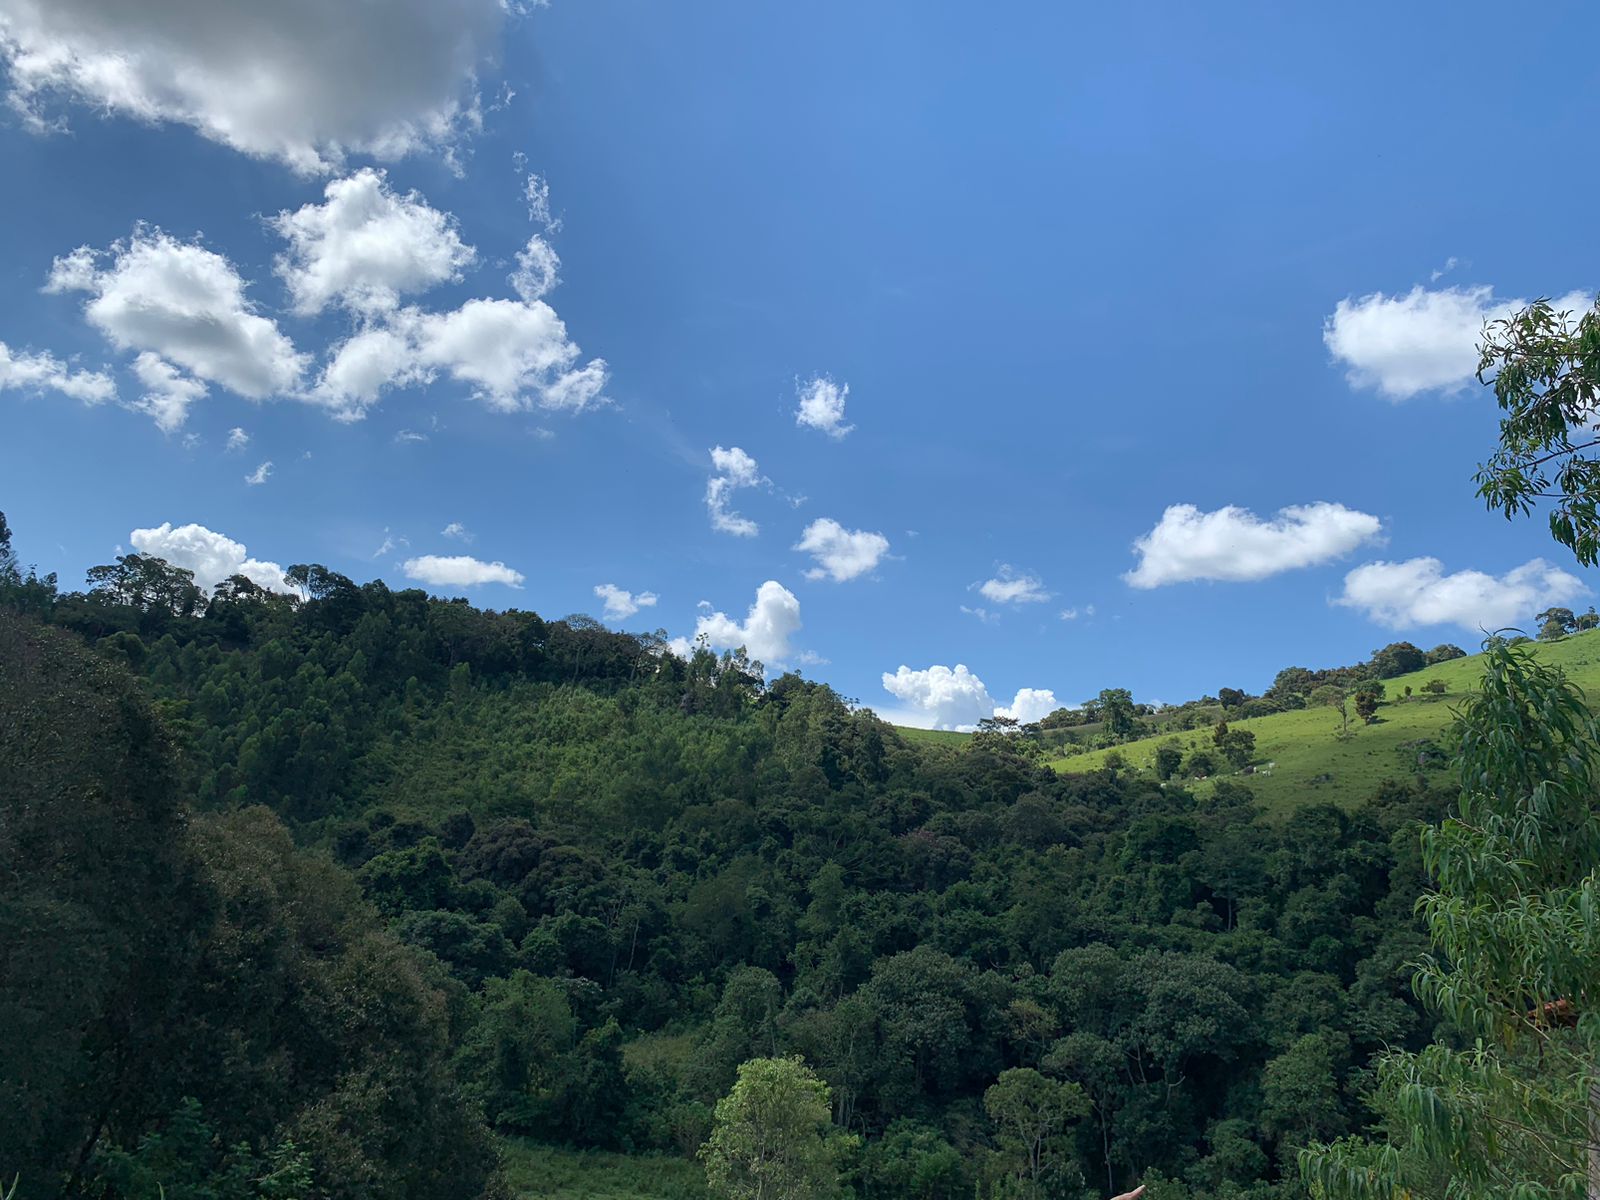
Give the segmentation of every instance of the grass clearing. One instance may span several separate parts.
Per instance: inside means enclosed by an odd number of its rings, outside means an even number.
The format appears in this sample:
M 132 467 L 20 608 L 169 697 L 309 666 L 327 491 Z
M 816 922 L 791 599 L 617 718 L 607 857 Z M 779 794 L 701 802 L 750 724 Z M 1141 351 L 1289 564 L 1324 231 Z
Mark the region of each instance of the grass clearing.
M 556 1148 L 521 1139 L 505 1139 L 503 1143 L 505 1169 L 513 1194 L 521 1200 L 708 1200 L 702 1166 L 685 1158 L 660 1155 L 632 1155 Z
M 1319 799 L 1350 806 L 1363 801 L 1385 779 L 1408 779 L 1416 773 L 1416 753 L 1407 743 L 1439 739 L 1452 722 L 1457 705 L 1476 688 L 1482 672 L 1482 656 L 1473 655 L 1383 682 L 1387 701 L 1377 711 L 1378 722 L 1365 726 L 1351 712 L 1349 739 L 1340 740 L 1341 717 L 1336 708 L 1305 709 L 1228 723 L 1256 734 L 1256 773 L 1225 776 L 1249 785 L 1264 808 L 1281 810 Z M 1187 750 L 1212 743 L 1210 727 L 1187 732 L 1161 734 L 1104 750 L 1089 751 L 1052 760 L 1049 765 L 1063 774 L 1101 770 L 1109 753 L 1120 753 L 1128 769 L 1151 771 L 1157 747 L 1170 744 Z M 1534 647 L 1539 660 L 1558 666 L 1596 702 L 1600 702 L 1600 633 L 1599 629 Z M 1442 679 L 1447 689 L 1443 697 L 1425 696 L 1423 683 Z M 1408 700 L 1402 697 L 1408 684 L 1415 694 Z M 1204 792 L 1207 781 L 1199 781 L 1196 788 Z
M 946 730 L 936 730 L 897 726 L 896 731 L 909 742 L 913 744 L 932 744 L 958 746 L 964 745 L 971 737 L 971 733 Z

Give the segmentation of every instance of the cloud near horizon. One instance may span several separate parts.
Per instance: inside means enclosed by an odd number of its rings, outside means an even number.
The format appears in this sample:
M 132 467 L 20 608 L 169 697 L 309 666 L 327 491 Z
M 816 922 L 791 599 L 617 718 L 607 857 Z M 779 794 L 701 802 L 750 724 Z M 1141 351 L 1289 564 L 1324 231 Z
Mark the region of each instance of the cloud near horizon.
M 980 720 L 997 716 L 1011 717 L 1025 724 L 1038 720 L 1061 707 L 1051 689 L 1020 688 L 1009 705 L 999 705 L 982 680 L 959 662 L 954 668 L 938 664 L 916 671 L 903 664 L 894 673 L 884 672 L 881 677 L 883 687 L 888 693 L 909 706 L 908 711 L 892 714 L 907 723 L 926 728 L 963 731 L 974 729 Z
M 1588 594 L 1588 588 L 1576 577 L 1539 557 L 1497 576 L 1471 569 L 1446 574 L 1439 558 L 1419 557 L 1399 562 L 1375 562 L 1359 566 L 1346 575 L 1343 594 L 1333 601 L 1335 605 L 1358 609 L 1376 623 L 1395 630 L 1448 624 L 1488 634 L 1503 628 L 1533 628 L 1535 613 L 1551 606 L 1565 606 Z
M 643 608 L 657 605 L 658 597 L 655 593 L 647 591 L 635 593 L 622 589 L 611 583 L 604 583 L 593 587 L 594 595 L 603 601 L 605 618 L 614 621 L 624 620 L 634 615 Z
M 770 667 L 787 661 L 792 656 L 791 639 L 802 626 L 799 599 L 775 580 L 767 580 L 761 584 L 743 622 L 737 621 L 721 611 L 708 612 L 697 620 L 693 637 L 672 639 L 671 650 L 686 658 L 702 637 L 712 651 L 736 650 L 742 646 L 750 658 Z
M 520 589 L 526 578 L 523 574 L 498 561 L 488 562 L 466 555 L 454 556 L 425 555 L 408 559 L 401 566 L 407 578 L 435 587 L 472 587 L 492 583 Z
M 1190 504 L 1169 505 L 1154 528 L 1133 543 L 1139 562 L 1122 578 L 1138 590 L 1195 581 L 1252 582 L 1286 571 L 1308 567 L 1334 560 L 1379 537 L 1383 529 L 1379 518 L 1335 503 L 1320 502 L 1281 509 L 1271 521 L 1262 520 L 1249 510 L 1232 505 L 1207 513 Z
M 232 575 L 243 575 L 262 587 L 273 591 L 293 593 L 294 589 L 285 579 L 283 569 L 277 563 L 249 558 L 245 545 L 207 527 L 193 523 L 175 527 L 168 521 L 158 526 L 131 530 L 129 542 L 138 553 L 159 557 L 172 565 L 192 571 L 197 584 L 209 590 Z

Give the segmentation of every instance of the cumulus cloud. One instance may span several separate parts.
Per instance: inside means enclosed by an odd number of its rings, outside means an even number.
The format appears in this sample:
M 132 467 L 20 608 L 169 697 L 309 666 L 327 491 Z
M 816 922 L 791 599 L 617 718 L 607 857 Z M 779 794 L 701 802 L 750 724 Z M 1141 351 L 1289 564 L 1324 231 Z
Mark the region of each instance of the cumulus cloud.
M 1351 385 L 1373 389 L 1393 401 L 1402 401 L 1429 390 L 1452 395 L 1475 381 L 1478 361 L 1477 347 L 1485 321 L 1499 320 L 1528 305 L 1528 300 L 1497 298 L 1487 285 L 1428 289 L 1419 285 L 1401 296 L 1377 292 L 1340 301 L 1324 323 L 1323 340 L 1335 360 L 1345 366 Z M 1555 309 L 1582 312 L 1590 306 L 1594 296 L 1575 291 L 1553 302 Z
M 697 621 L 693 641 L 704 639 L 712 651 L 732 650 L 743 647 L 751 659 L 770 665 L 787 660 L 791 654 L 790 639 L 802 627 L 799 601 L 791 592 L 776 581 L 769 580 L 761 584 L 743 623 L 720 611 L 705 613 Z M 690 639 L 677 639 L 672 646 L 677 653 L 686 654 L 691 644 Z
M 33 392 L 54 391 L 87 404 L 95 405 L 116 399 L 116 386 L 110 376 L 102 372 L 90 372 L 73 369 L 47 352 L 34 354 L 12 350 L 5 342 L 0 342 L 0 391 L 11 389 Z
M 245 296 L 245 283 L 227 259 L 195 242 L 179 242 L 158 229 L 139 227 L 130 239 L 115 243 L 105 253 L 84 247 L 55 260 L 45 290 L 52 292 L 88 292 L 84 310 L 87 320 L 118 348 L 153 354 L 199 378 L 255 400 L 295 389 L 307 362 L 271 319 L 259 315 Z
M 128 540 L 136 551 L 163 559 L 172 565 L 192 570 L 197 584 L 209 589 L 233 575 L 243 575 L 262 587 L 273 591 L 290 592 L 294 590 L 284 577 L 283 569 L 276 563 L 249 558 L 245 545 L 222 534 L 193 523 L 175 527 L 168 521 L 154 528 L 133 529 Z
M 889 542 L 882 534 L 863 530 L 850 531 L 832 519 L 822 518 L 812 522 L 806 527 L 794 549 L 808 553 L 818 565 L 806 571 L 806 578 L 814 580 L 829 578 L 836 582 L 844 582 L 858 577 L 874 569 L 889 549 Z
M 442 536 L 471 544 L 475 539 L 475 535 L 471 532 L 460 522 L 450 522 L 441 531 Z
M 329 170 L 353 152 L 391 160 L 425 148 L 448 147 L 480 121 L 475 71 L 494 54 L 509 5 L 502 0 L 376 0 L 360 3 L 329 3 L 325 0 L 211 0 L 197 4 L 147 0 L 7 0 L 0 12 L 0 58 L 7 62 L 10 104 L 40 129 L 60 123 L 49 102 L 56 96 L 107 114 L 192 126 L 203 136 L 253 156 L 279 160 L 302 174 Z
M 335 302 L 363 315 L 390 311 L 397 307 L 401 296 L 460 279 L 462 271 L 476 260 L 476 251 L 461 240 L 454 217 L 433 208 L 415 191 L 402 195 L 392 191 L 382 170 L 366 168 L 326 184 L 323 204 L 308 204 L 294 212 L 282 211 L 270 222 L 289 247 L 275 262 L 299 315 L 314 315 Z
M 906 723 L 934 729 L 971 730 L 981 720 L 996 716 L 1009 717 L 1030 724 L 1061 706 L 1050 689 L 1020 688 L 1009 705 L 999 705 L 982 680 L 959 662 L 954 668 L 936 664 L 922 670 L 913 670 L 903 663 L 894 674 L 886 672 L 881 676 L 884 689 L 910 708 L 899 715 Z
M 1013 719 L 1023 724 L 1030 724 L 1039 720 L 1062 707 L 1051 689 L 1021 688 L 1016 694 L 1011 704 L 996 709 L 994 715 Z
M 337 345 L 314 390 L 315 398 L 343 420 L 360 420 L 388 388 L 408 386 L 425 381 L 429 374 L 419 363 L 416 349 L 405 334 L 389 328 L 377 327 L 360 330 Z
M 385 325 L 361 330 L 338 345 L 315 390 L 316 397 L 340 416 L 353 420 L 365 414 L 387 388 L 427 382 L 440 370 L 473 388 L 475 396 L 497 411 L 561 410 L 576 413 L 605 402 L 602 394 L 608 379 L 607 363 L 597 358 L 579 366 L 580 351 L 554 310 L 540 300 L 472 299 L 453 311 L 429 313 L 412 308 L 398 310 Z
M 835 439 L 842 439 L 855 427 L 844 423 L 845 407 L 849 392 L 849 385 L 839 385 L 826 376 L 816 376 L 797 385 L 798 408 L 796 414 L 796 425 L 816 429 Z
M 604 602 L 604 614 L 607 620 L 619 621 L 629 618 L 645 607 L 651 607 L 657 604 L 658 597 L 655 593 L 647 591 L 634 593 L 622 589 L 611 583 L 605 583 L 594 587 L 594 594 Z
M 1288 570 L 1311 566 L 1335 559 L 1380 536 L 1380 519 L 1335 503 L 1321 502 L 1281 509 L 1273 520 L 1264 521 L 1247 509 L 1231 505 L 1206 514 L 1191 504 L 1169 506 L 1155 527 L 1133 544 L 1139 563 L 1123 577 L 1132 587 L 1149 588 L 1194 580 L 1255 581 Z
M 596 359 L 580 367 L 575 364 L 581 353 L 554 310 L 542 301 L 524 302 L 475 298 L 451 313 L 418 315 L 409 323 L 421 365 L 441 368 L 460 381 L 471 385 L 480 399 L 499 411 L 522 411 L 535 407 L 578 412 L 600 401 L 607 375 L 604 360 Z
M 523 584 L 526 576 L 498 561 L 487 562 L 468 556 L 447 556 L 426 555 L 405 560 L 403 570 L 408 578 L 436 587 L 470 587 L 488 583 L 496 583 L 515 588 Z
M 1037 576 L 1016 570 L 1008 564 L 1002 564 L 994 577 L 978 585 L 978 592 L 993 603 L 1012 604 L 1037 603 L 1046 601 L 1051 597 Z
M 752 487 L 766 482 L 760 475 L 756 460 L 739 447 L 725 448 L 719 445 L 710 451 L 714 472 L 707 485 L 705 499 L 713 530 L 750 538 L 758 534 L 760 526 L 730 509 L 730 495 L 735 490 Z
M 233 427 L 229 432 L 224 448 L 228 452 L 238 452 L 247 447 L 251 439 L 249 434 L 242 427 Z
M 1474 569 L 1447 574 L 1438 558 L 1420 557 L 1400 562 L 1376 562 L 1359 566 L 1346 575 L 1343 594 L 1334 603 L 1359 609 L 1375 622 L 1393 629 L 1449 624 L 1480 631 L 1531 625 L 1536 612 L 1554 605 L 1567 605 L 1588 591 L 1579 579 L 1538 557 L 1497 577 Z
M 261 462 L 256 469 L 244 478 L 248 486 L 259 486 L 264 484 L 270 476 L 274 465 L 271 460 Z
M 178 370 L 154 353 L 146 351 L 139 354 L 134 363 L 134 371 L 145 390 L 141 397 L 131 407 L 152 417 L 163 432 L 172 432 L 184 424 L 191 406 L 206 395 L 207 389 L 203 383 L 183 375 Z

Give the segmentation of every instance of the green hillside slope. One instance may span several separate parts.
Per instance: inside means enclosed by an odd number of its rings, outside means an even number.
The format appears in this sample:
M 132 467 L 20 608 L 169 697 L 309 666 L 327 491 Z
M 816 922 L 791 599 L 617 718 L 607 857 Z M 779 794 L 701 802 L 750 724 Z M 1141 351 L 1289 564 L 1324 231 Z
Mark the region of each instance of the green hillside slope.
M 1337 708 L 1313 708 L 1229 723 L 1255 733 L 1257 754 L 1254 774 L 1229 776 L 1249 784 L 1260 802 L 1270 808 L 1286 808 L 1312 799 L 1353 805 L 1370 796 L 1375 785 L 1387 778 L 1409 778 L 1417 772 L 1420 742 L 1439 738 L 1445 731 L 1461 698 L 1476 686 L 1482 667 L 1481 655 L 1471 655 L 1384 682 L 1388 700 L 1378 709 L 1376 724 L 1362 725 L 1352 713 L 1347 740 L 1339 737 L 1342 722 Z M 1128 768 L 1149 772 L 1158 746 L 1171 744 L 1187 750 L 1210 742 L 1210 728 L 1183 733 L 1152 736 L 1108 750 L 1089 751 L 1053 760 L 1050 765 L 1064 774 L 1102 769 L 1108 754 L 1119 753 Z M 1592 631 L 1535 647 L 1539 658 L 1560 667 L 1593 697 L 1600 697 L 1600 631 Z M 1442 679 L 1447 689 L 1443 696 L 1427 696 L 1422 690 L 1424 682 Z M 1414 690 L 1411 699 L 1402 698 L 1407 685 Z

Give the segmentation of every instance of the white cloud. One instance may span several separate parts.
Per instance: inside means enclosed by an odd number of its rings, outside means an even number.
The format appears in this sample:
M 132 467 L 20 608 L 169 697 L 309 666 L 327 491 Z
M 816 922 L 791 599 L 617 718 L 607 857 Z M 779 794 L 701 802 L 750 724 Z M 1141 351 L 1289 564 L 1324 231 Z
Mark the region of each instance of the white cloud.
M 377 559 L 396 550 L 410 545 L 409 539 L 403 535 L 394 535 L 389 528 L 385 526 L 383 540 L 370 557 L 373 559 Z
M 146 391 L 132 407 L 152 417 L 163 432 L 171 432 L 184 425 L 190 407 L 207 394 L 207 387 L 197 380 L 183 376 L 171 365 L 154 353 L 143 351 L 137 357 L 132 368 Z
M 508 278 L 513 288 L 526 303 L 540 299 L 554 289 L 559 281 L 560 260 L 556 252 L 543 237 L 534 234 L 516 257 L 517 267 Z
M 446 147 L 480 122 L 475 71 L 496 49 L 505 14 L 516 7 L 501 0 L 372 0 L 360 3 L 331 3 L 326 0 L 207 0 L 203 3 L 172 3 L 165 0 L 7 0 L 0 12 L 0 58 L 9 64 L 10 103 L 40 128 L 54 124 L 47 101 L 54 94 L 109 114 L 192 126 L 204 136 L 253 156 L 280 160 L 301 173 L 328 170 L 352 152 L 392 160 L 428 147 Z
M 280 592 L 291 592 L 295 590 L 285 581 L 283 570 L 278 564 L 248 557 L 245 545 L 198 524 L 175 527 L 168 521 L 156 527 L 132 530 L 129 541 L 137 552 L 158 557 L 171 564 L 192 571 L 198 584 L 209 590 L 232 575 L 243 575 L 261 587 Z
M 1465 570 L 1446 575 L 1438 558 L 1420 557 L 1400 562 L 1376 562 L 1359 566 L 1347 574 L 1343 594 L 1334 603 L 1360 609 L 1376 623 L 1395 629 L 1447 624 L 1489 632 L 1502 628 L 1532 626 L 1534 613 L 1553 605 L 1567 605 L 1588 591 L 1579 579 L 1538 557 L 1497 577 L 1480 571 Z
M 377 402 L 384 390 L 394 386 L 408 386 L 425 381 L 429 373 L 416 362 L 416 350 L 404 334 L 386 327 L 373 327 L 356 333 L 337 345 L 314 390 L 315 398 L 330 408 L 339 419 L 358 420 Z
M 441 530 L 441 536 L 458 540 L 470 544 L 475 540 L 475 536 L 461 522 L 451 522 Z
M 790 639 L 801 627 L 800 604 L 794 594 L 775 581 L 769 580 L 759 586 L 755 600 L 742 623 L 719 611 L 703 614 L 697 621 L 693 640 L 704 638 L 712 651 L 732 650 L 743 646 L 750 658 L 769 666 L 787 659 L 791 656 Z M 687 648 L 681 640 L 676 646 L 680 653 Z
M 814 580 L 829 578 L 836 582 L 844 582 L 858 577 L 874 569 L 889 549 L 889 542 L 882 534 L 860 530 L 850 531 L 830 518 L 821 518 L 810 523 L 803 532 L 800 540 L 793 548 L 810 554 L 818 566 L 806 572 L 806 578 Z
M 251 473 L 244 478 L 248 486 L 259 486 L 265 483 L 270 476 L 273 469 L 273 464 L 270 460 L 263 462 Z
M 1488 285 L 1426 289 L 1419 285 L 1404 295 L 1387 295 L 1382 292 L 1341 300 L 1324 324 L 1323 339 L 1334 359 L 1345 366 L 1351 385 L 1374 389 L 1391 400 L 1402 401 L 1425 391 L 1455 394 L 1475 381 L 1478 361 L 1477 347 L 1485 322 L 1504 318 L 1529 304 L 1527 300 L 1496 298 Z M 1575 291 L 1553 302 L 1556 310 L 1580 312 L 1591 306 L 1593 296 Z
M 574 366 L 581 354 L 556 312 L 542 301 L 523 302 L 500 299 L 473 299 L 451 313 L 414 315 L 408 323 L 421 365 L 442 368 L 458 380 L 474 386 L 477 396 L 499 411 L 522 411 L 537 407 L 579 412 L 600 401 L 608 370 L 604 361 L 597 358 L 580 367 Z
M 1040 603 L 1048 600 L 1050 595 L 1039 578 L 1031 574 L 1018 572 L 1008 564 L 1002 564 L 997 571 L 997 575 L 978 586 L 979 593 L 992 602 L 1006 604 Z
M 1077 619 L 1081 613 L 1075 608 L 1070 607 L 1060 611 L 1059 616 L 1062 621 L 1072 621 Z
M 1272 521 L 1264 521 L 1247 509 L 1231 505 L 1207 514 L 1192 505 L 1170 505 L 1154 528 L 1133 544 L 1140 563 L 1123 577 L 1132 587 L 1149 588 L 1194 580 L 1255 581 L 1288 570 L 1311 566 L 1335 559 L 1380 536 L 1380 519 L 1335 503 L 1321 502 L 1283 508 Z
M 251 439 L 249 434 L 242 427 L 233 427 L 229 432 L 225 446 L 226 452 L 238 452 L 247 447 Z
M 816 376 L 796 386 L 799 405 L 796 414 L 796 425 L 816 429 L 836 439 L 841 439 L 854 429 L 853 425 L 844 424 L 844 412 L 849 390 L 848 384 L 840 386 L 827 376 Z
M 290 245 L 276 260 L 276 269 L 289 291 L 298 315 L 315 315 L 335 301 L 358 313 L 371 314 L 394 310 L 402 294 L 425 291 L 442 283 L 459 280 L 463 269 L 475 262 L 476 252 L 462 241 L 452 216 L 433 208 L 416 192 L 395 194 L 381 170 L 366 168 L 326 184 L 323 204 L 307 204 L 295 212 L 281 211 L 270 224 Z
M 46 289 L 51 292 L 84 291 L 91 295 L 84 309 L 87 320 L 120 349 L 151 352 L 199 377 L 255 400 L 294 390 L 307 362 L 272 320 L 259 315 L 244 295 L 245 283 L 226 258 L 196 243 L 182 243 L 159 231 L 140 226 L 128 241 L 115 243 L 106 253 L 84 247 L 55 260 Z
M 13 389 L 33 392 L 54 391 L 87 404 L 95 405 L 116 399 L 115 382 L 105 373 L 74 370 L 47 352 L 34 354 L 12 350 L 5 342 L 0 342 L 0 390 Z
M 658 598 L 655 593 L 647 591 L 635 594 L 622 589 L 611 583 L 605 583 L 594 587 L 594 594 L 604 602 L 604 615 L 608 620 L 617 621 L 627 619 L 635 614 L 642 608 L 657 605 Z
M 994 715 L 1014 719 L 1023 724 L 1030 724 L 1039 720 L 1062 707 L 1051 689 L 1021 688 L 1016 694 L 1010 705 L 997 708 Z
M 469 587 L 487 583 L 497 583 L 516 588 L 524 584 L 524 575 L 500 562 L 485 562 L 469 556 L 447 556 L 426 555 L 405 560 L 403 569 L 407 577 L 437 587 Z
M 554 234 L 560 230 L 562 223 L 561 219 L 553 216 L 550 199 L 550 190 L 548 182 L 545 178 L 535 173 L 530 173 L 525 180 L 524 197 L 528 206 L 528 218 L 542 227 L 547 234 Z
M 398 310 L 387 324 L 364 329 L 338 345 L 315 390 L 314 397 L 345 419 L 360 419 L 387 388 L 428 382 L 439 369 L 474 388 L 475 396 L 500 412 L 519 412 L 537 408 L 578 412 L 605 402 L 602 392 L 608 379 L 607 364 L 599 358 L 577 367 L 580 350 L 567 336 L 564 324 L 548 304 L 501 299 L 474 299 L 447 313 L 428 313 L 412 308 Z
M 954 668 L 936 664 L 922 670 L 913 670 L 902 664 L 895 673 L 882 673 L 882 684 L 887 692 L 910 707 L 908 711 L 894 714 L 901 723 L 936 729 L 971 730 L 980 720 L 997 716 L 1010 717 L 1024 723 L 1036 721 L 1061 706 L 1050 689 L 1020 688 L 1009 705 L 998 705 L 982 680 L 959 662 Z
M 739 447 L 725 448 L 719 445 L 710 451 L 715 474 L 708 480 L 705 498 L 713 529 L 738 536 L 749 537 L 759 534 L 759 525 L 733 511 L 729 506 L 729 496 L 735 489 L 754 487 L 767 481 L 760 476 L 756 460 Z

